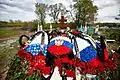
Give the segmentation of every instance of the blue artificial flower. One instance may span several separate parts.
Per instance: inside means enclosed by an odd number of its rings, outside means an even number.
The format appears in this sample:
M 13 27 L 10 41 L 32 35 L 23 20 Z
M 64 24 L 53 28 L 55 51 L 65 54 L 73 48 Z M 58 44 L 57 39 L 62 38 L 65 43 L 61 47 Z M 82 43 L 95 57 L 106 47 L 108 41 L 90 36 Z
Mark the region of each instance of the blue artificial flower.
M 84 49 L 81 51 L 80 52 L 80 60 L 84 62 L 88 62 L 93 59 L 96 58 L 97 54 L 97 52 L 93 46 L 88 46 L 88 47 Z
M 33 55 L 38 55 L 40 52 L 40 48 L 41 50 L 40 44 L 30 44 L 32 45 L 28 45 L 25 50 L 27 52 L 29 52 Z

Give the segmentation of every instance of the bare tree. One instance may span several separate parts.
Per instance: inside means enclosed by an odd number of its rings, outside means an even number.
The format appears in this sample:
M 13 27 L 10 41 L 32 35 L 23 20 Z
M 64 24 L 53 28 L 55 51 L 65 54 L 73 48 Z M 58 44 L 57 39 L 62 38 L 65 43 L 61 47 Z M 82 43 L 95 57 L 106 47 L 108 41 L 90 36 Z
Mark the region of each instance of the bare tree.
M 51 16 L 55 23 L 57 23 L 59 14 L 61 13 L 63 15 L 67 13 L 65 6 L 61 3 L 57 3 L 59 4 L 49 5 L 48 10 L 49 8 L 49 13 L 48 11 L 49 15 L 50 16 Z

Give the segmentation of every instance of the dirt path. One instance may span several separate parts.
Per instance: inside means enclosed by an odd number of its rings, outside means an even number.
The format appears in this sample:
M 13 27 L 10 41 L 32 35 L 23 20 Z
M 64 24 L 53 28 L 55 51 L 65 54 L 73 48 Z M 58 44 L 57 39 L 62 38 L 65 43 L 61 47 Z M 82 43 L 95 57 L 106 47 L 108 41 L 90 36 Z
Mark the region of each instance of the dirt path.
M 14 58 L 15 54 L 17 54 L 17 53 L 19 49 L 18 45 L 19 47 L 19 45 L 18 41 L 20 36 L 24 34 L 25 35 L 30 36 L 28 35 L 33 34 L 31 33 L 26 31 L 22 31 L 17 35 L 15 35 L 7 37 L 0 38 L 0 80 L 5 80 L 5 78 L 6 78 L 9 67 L 9 65 Z
M 10 63 L 12 59 L 14 59 L 15 54 L 18 52 L 18 37 L 13 37 L 15 38 L 11 37 L 13 38 L 6 38 L 1 40 L 5 40 L 1 42 L 0 43 L 0 80 L 5 80 L 6 76 L 7 76 L 7 72 L 9 68 L 8 66 Z

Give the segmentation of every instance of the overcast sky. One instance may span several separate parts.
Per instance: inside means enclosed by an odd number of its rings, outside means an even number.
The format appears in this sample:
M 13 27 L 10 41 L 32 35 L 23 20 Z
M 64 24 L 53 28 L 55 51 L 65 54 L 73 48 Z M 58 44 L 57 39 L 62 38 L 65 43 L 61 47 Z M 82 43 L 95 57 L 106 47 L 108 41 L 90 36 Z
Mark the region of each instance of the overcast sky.
M 0 20 L 10 20 L 8 19 L 17 20 L 30 21 L 36 19 L 36 14 L 34 12 L 35 8 L 34 4 L 36 3 L 34 2 L 39 2 L 49 4 L 62 3 L 68 8 L 70 4 L 73 4 L 73 0 L 35 0 L 37 1 L 33 0 L 0 0 Z M 101 22 L 120 22 L 120 20 L 115 20 L 115 18 L 118 14 L 120 11 L 120 0 L 94 0 L 94 4 L 98 7 L 99 11 L 98 9 L 98 17 L 97 15 L 98 20 L 96 21 Z

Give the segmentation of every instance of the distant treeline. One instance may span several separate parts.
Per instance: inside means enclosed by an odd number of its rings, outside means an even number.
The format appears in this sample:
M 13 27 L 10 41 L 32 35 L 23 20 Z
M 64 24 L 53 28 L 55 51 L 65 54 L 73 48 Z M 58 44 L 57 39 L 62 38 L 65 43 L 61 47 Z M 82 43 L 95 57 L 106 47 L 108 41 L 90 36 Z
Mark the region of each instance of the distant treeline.
M 111 29 L 107 30 L 107 29 L 103 31 L 103 33 L 107 39 L 112 39 L 116 40 L 116 41 L 119 45 L 120 47 L 120 30 Z
M 27 22 L 19 21 L 21 20 L 14 21 L 11 20 L 7 21 L 0 21 L 0 28 L 9 27 L 17 27 L 15 28 L 20 27 L 22 28 L 20 29 L 24 29 L 27 30 L 25 29 L 33 30 L 37 29 L 38 21 L 36 20 Z
M 27 29 L 32 30 L 32 31 L 36 30 L 38 25 L 38 21 L 37 20 L 26 22 L 25 22 L 18 20 L 16 21 L 11 20 L 7 21 L 0 21 L 0 28 L 9 27 L 21 27 L 21 28 L 26 30 Z M 58 26 L 58 24 L 54 23 L 45 23 L 43 27 L 45 29 L 49 29 L 50 27 L 51 24 L 53 28 L 57 28 Z M 66 23 L 72 26 L 72 28 L 77 28 L 75 27 L 76 25 L 72 22 L 68 23 Z M 39 25 L 41 25 L 40 23 Z
M 7 21 L 0 21 L 0 28 L 3 27 L 1 28 L 8 27 L 15 27 L 28 28 L 33 28 L 37 26 L 37 21 L 35 21 L 23 22 L 19 20 L 13 21 L 14 20 L 11 20 Z
M 31 21 L 27 22 L 24 22 L 20 20 L 12 21 L 14 20 L 11 20 L 7 21 L 0 21 L 0 28 L 3 27 L 22 27 L 23 29 L 27 29 L 27 28 L 31 30 L 36 30 L 38 25 L 38 20 Z M 94 25 L 99 25 L 101 27 L 107 26 L 108 27 L 120 27 L 120 23 L 97 23 Z M 52 24 L 53 28 L 57 28 L 58 24 L 54 23 L 45 23 L 44 27 L 42 28 L 47 29 L 51 28 L 50 27 L 50 24 Z M 77 25 L 75 23 L 71 22 L 70 23 L 66 23 L 72 26 L 72 28 L 76 28 Z M 39 25 L 40 25 L 40 24 L 39 23 Z M 89 25 L 88 24 L 88 26 L 89 26 Z
M 96 25 L 99 25 L 101 27 L 107 26 L 108 27 L 120 27 L 120 23 L 96 23 Z

